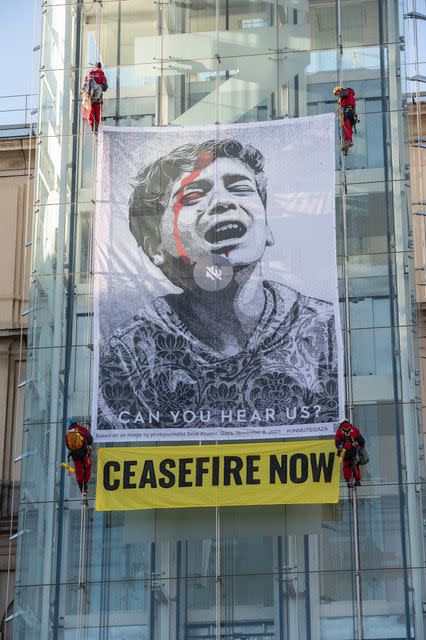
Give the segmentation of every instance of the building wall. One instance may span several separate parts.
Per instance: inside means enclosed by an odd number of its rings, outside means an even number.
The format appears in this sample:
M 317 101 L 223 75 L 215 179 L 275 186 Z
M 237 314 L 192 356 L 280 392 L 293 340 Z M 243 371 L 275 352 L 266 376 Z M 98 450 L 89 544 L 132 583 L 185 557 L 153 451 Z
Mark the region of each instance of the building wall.
M 426 230 L 426 151 L 425 147 L 426 131 L 426 104 L 423 97 L 418 105 L 415 100 L 408 104 L 409 138 L 411 177 L 411 195 L 413 206 L 412 210 L 413 214 L 414 256 L 416 279 L 416 295 L 418 306 L 418 320 L 419 324 L 418 333 L 420 356 L 420 370 L 422 398 L 425 398 L 426 388 L 426 284 Z M 421 409 L 424 435 L 426 433 L 426 402 L 423 401 Z
M 29 152 L 28 138 L 24 135 L 20 137 L 8 137 L 7 127 L 0 130 L 0 271 L 1 275 L 0 282 L 0 618 L 1 622 L 0 637 L 3 638 L 3 619 L 13 600 L 16 543 L 8 540 L 17 530 L 20 464 L 12 462 L 21 452 L 23 416 L 23 393 L 18 391 L 18 385 L 25 377 L 27 318 L 20 315 L 28 308 L 30 257 L 31 248 L 24 245 L 32 236 L 31 215 L 27 226 L 27 205 L 29 200 L 31 214 L 33 197 L 32 183 L 27 180 L 28 164 L 31 157 L 31 169 L 34 170 L 34 155 Z
M 52 2 L 45 8 L 40 96 L 39 149 L 35 219 L 31 326 L 29 332 L 31 382 L 26 387 L 26 427 L 24 450 L 35 452 L 40 463 L 35 470 L 31 459 L 24 460 L 20 509 L 19 565 L 14 624 L 14 638 L 127 638 L 193 640 L 202 638 L 298 640 L 424 639 L 424 536 L 422 514 L 423 462 L 417 341 L 416 293 L 406 147 L 406 130 L 402 97 L 404 20 L 398 2 L 294 0 L 163 3 L 118 0 L 95 4 Z M 90 417 L 92 351 L 90 247 L 96 140 L 82 125 L 78 97 L 83 78 L 98 49 L 110 84 L 104 106 L 105 123 L 119 126 L 209 124 L 304 116 L 336 110 L 332 89 L 338 81 L 336 32 L 341 24 L 343 82 L 356 89 L 361 122 L 346 164 L 346 194 L 342 186 L 341 155 L 336 153 L 337 256 L 341 277 L 341 303 L 346 362 L 347 411 L 366 434 L 371 460 L 354 506 L 344 489 L 337 507 L 288 506 L 150 511 L 130 513 L 95 513 L 91 499 L 81 539 L 81 510 L 75 483 L 59 469 L 64 455 L 63 434 L 67 415 Z M 360 548 L 360 572 L 353 557 Z M 85 562 L 78 562 L 82 541 Z

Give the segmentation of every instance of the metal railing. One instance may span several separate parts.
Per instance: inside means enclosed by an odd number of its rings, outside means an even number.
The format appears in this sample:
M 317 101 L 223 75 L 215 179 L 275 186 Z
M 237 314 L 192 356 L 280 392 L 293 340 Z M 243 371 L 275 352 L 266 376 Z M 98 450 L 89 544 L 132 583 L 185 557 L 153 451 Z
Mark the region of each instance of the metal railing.
M 0 96 L 0 126 L 5 126 L 18 123 L 28 125 L 32 122 L 33 117 L 36 113 L 37 95 L 29 94 L 16 94 L 12 95 L 8 95 Z

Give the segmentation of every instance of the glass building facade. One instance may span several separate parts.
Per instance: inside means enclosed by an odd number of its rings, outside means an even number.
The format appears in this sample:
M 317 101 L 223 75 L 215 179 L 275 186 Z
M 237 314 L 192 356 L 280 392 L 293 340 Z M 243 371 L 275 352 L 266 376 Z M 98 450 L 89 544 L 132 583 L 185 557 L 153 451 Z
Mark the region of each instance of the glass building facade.
M 414 73 L 403 34 L 413 28 L 412 5 L 394 0 L 158 0 L 120 0 L 86 1 L 46 0 L 43 4 L 36 203 L 34 209 L 33 259 L 27 379 L 20 391 L 26 394 L 14 617 L 8 625 L 15 639 L 268 640 L 424 640 L 426 604 L 423 501 L 425 491 L 413 257 L 409 158 L 406 131 L 406 78 Z M 98 513 L 91 496 L 83 523 L 76 480 L 65 475 L 59 464 L 64 458 L 64 424 L 70 415 L 90 420 L 92 349 L 92 290 L 91 257 L 96 141 L 81 119 L 80 89 L 89 64 L 100 58 L 109 82 L 103 109 L 104 124 L 115 126 L 180 126 L 257 121 L 318 114 L 336 110 L 332 89 L 339 81 L 356 89 L 360 124 L 343 173 L 337 141 L 336 145 L 337 258 L 340 276 L 347 410 L 366 435 L 370 459 L 354 503 L 343 486 L 338 505 L 217 508 Z

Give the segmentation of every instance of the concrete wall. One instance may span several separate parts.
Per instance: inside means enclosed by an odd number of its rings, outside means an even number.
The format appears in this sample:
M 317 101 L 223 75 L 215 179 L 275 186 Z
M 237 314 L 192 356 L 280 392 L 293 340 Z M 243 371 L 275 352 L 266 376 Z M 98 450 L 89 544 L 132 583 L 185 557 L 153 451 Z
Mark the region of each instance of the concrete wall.
M 426 261 L 426 148 L 421 147 L 426 138 L 426 103 L 424 102 L 419 105 L 409 104 L 408 113 L 408 131 L 410 150 L 411 192 L 411 198 L 413 205 L 413 234 L 416 283 L 416 296 L 418 315 L 418 330 L 420 359 L 419 363 L 420 371 L 422 404 L 423 430 L 426 446 L 426 283 Z
M 30 152 L 28 137 L 0 138 L 0 619 L 2 623 L 13 597 L 14 587 L 15 547 L 13 542 L 9 553 L 11 527 L 14 534 L 17 526 L 17 508 L 19 497 L 19 465 L 12 460 L 21 453 L 22 424 L 23 420 L 23 393 L 17 386 L 25 377 L 27 321 L 21 314 L 28 308 L 29 276 L 31 265 L 31 247 L 24 247 L 32 235 L 33 191 L 33 180 L 27 181 L 29 160 L 33 171 L 34 151 Z M 5 640 L 3 633 L 3 624 L 0 624 L 0 639 Z M 3 135 L 8 133 L 2 129 Z

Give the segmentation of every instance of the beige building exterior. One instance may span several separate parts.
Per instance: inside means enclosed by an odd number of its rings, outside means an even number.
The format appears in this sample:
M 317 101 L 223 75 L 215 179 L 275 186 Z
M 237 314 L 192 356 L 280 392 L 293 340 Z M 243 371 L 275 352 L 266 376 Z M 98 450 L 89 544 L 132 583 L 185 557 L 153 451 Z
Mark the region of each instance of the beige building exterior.
M 21 454 L 23 391 L 19 385 L 25 378 L 25 366 L 26 352 L 28 295 L 31 258 L 31 223 L 33 208 L 33 191 L 32 180 L 28 181 L 28 171 L 33 172 L 34 162 L 34 153 L 30 151 L 29 127 L 8 126 L 0 128 L 0 639 L 5 640 L 4 629 L 4 619 L 10 613 L 14 590 L 15 552 L 15 540 L 10 541 L 10 536 L 16 534 L 19 496 L 19 462 L 13 461 Z
M 422 286 L 426 279 L 426 164 L 426 95 L 424 101 L 417 105 L 409 104 L 409 133 L 411 176 L 411 195 L 413 204 L 415 252 L 416 279 L 417 285 L 417 300 L 422 310 L 426 313 L 426 286 Z
M 411 177 L 411 191 L 413 218 L 414 253 L 416 280 L 416 289 L 420 362 L 420 371 L 423 425 L 423 430 L 426 444 L 426 98 L 425 95 L 419 104 L 409 104 L 408 112 Z

